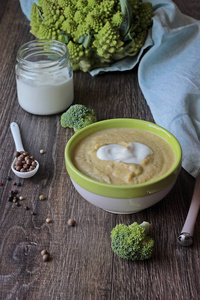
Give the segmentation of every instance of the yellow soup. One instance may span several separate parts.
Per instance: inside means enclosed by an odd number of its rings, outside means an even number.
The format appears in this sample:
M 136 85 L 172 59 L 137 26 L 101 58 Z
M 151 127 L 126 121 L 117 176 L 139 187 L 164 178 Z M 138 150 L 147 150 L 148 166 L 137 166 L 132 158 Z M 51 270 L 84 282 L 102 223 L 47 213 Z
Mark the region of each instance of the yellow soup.
M 82 140 L 80 142 L 75 149 L 74 156 L 74 164 L 78 170 L 89 177 L 102 182 L 113 184 L 128 185 L 142 183 L 159 177 L 167 172 L 173 166 L 174 160 L 174 153 L 170 145 L 160 137 L 153 133 L 147 131 L 129 128 L 110 128 L 94 133 Z M 117 145 L 124 146 L 117 148 L 129 151 L 131 143 L 138 143 L 147 148 L 147 147 L 151 150 L 149 154 L 136 163 L 124 161 L 122 158 L 115 159 L 116 153 L 114 156 L 110 155 L 107 157 L 113 157 L 113 159 L 103 159 L 98 157 L 98 150 L 101 150 L 103 146 L 108 145 L 112 150 L 116 150 Z M 142 148 L 137 148 L 140 149 L 133 153 L 133 156 L 140 157 L 140 152 Z

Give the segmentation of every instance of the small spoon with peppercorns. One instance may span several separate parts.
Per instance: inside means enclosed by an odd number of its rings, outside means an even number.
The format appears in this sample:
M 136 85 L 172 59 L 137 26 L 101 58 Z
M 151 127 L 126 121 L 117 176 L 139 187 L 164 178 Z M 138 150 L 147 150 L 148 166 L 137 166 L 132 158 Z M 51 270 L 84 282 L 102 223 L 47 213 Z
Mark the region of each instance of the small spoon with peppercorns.
M 15 158 L 12 163 L 11 166 L 12 171 L 19 177 L 22 178 L 29 178 L 35 175 L 39 168 L 39 164 L 37 160 L 34 159 L 34 157 L 24 150 L 21 138 L 21 136 L 18 124 L 14 122 L 10 123 L 10 128 L 12 133 L 16 148 L 14 155 Z

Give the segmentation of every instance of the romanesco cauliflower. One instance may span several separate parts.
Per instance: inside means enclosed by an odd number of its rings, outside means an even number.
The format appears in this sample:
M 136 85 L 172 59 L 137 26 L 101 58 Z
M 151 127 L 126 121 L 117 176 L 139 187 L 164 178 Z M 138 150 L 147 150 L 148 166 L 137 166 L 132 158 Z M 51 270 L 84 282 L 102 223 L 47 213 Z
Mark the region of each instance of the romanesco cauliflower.
M 37 39 L 55 39 L 67 44 L 70 54 L 74 70 L 81 70 L 85 72 L 89 71 L 98 67 L 109 66 L 114 62 L 128 56 L 133 56 L 137 54 L 145 42 L 148 30 L 151 24 L 152 12 L 152 4 L 148 2 L 143 3 L 142 0 L 38 0 L 38 4 L 34 3 L 31 10 L 31 32 Z

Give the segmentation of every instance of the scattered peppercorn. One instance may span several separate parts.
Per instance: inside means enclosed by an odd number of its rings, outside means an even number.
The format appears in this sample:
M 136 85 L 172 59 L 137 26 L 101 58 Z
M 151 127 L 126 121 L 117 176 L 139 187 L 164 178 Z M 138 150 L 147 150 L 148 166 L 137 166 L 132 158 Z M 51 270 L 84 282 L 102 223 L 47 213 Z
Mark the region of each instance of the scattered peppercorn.
M 15 182 L 13 182 L 14 187 L 16 185 L 18 184 Z
M 53 221 L 49 218 L 47 218 L 46 221 L 48 223 L 52 222 Z
M 33 211 L 32 213 L 31 211 L 31 215 L 35 215 L 37 214 Z
M 47 254 L 49 253 L 45 250 L 42 250 L 41 253 L 42 256 L 46 254 Z
M 68 225 L 73 227 L 73 225 L 74 227 L 76 223 L 74 219 L 70 218 L 67 223 L 68 223 Z
M 44 262 L 46 262 L 50 260 L 50 258 L 49 254 L 44 254 L 42 257 Z
M 21 186 L 21 185 L 20 181 L 18 184 L 17 182 L 17 186 Z
M 13 202 L 13 196 L 9 196 L 8 201 Z
M 44 195 L 40 195 L 39 198 L 40 200 L 44 200 L 45 199 Z
M 8 181 L 11 181 L 12 179 L 9 175 L 7 178 Z
M 25 208 L 25 210 L 29 210 L 30 209 L 27 205 Z

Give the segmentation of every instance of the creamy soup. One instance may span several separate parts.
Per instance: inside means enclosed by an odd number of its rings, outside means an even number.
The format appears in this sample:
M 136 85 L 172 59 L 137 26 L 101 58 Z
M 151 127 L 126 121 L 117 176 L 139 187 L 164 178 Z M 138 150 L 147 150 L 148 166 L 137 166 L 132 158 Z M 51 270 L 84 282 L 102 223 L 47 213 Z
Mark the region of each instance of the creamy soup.
M 75 150 L 74 155 L 74 164 L 78 170 L 89 177 L 102 182 L 113 184 L 127 185 L 143 183 L 161 176 L 172 168 L 174 161 L 174 153 L 171 147 L 167 142 L 157 135 L 147 131 L 128 128 L 111 128 L 94 133 L 80 141 Z

